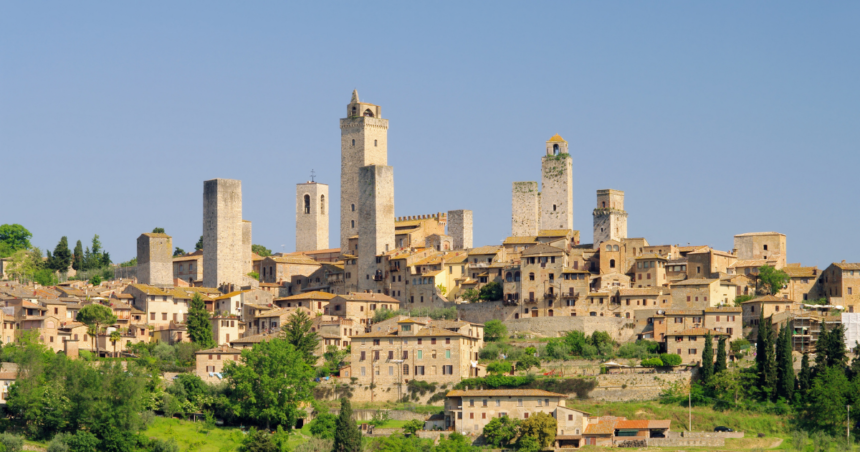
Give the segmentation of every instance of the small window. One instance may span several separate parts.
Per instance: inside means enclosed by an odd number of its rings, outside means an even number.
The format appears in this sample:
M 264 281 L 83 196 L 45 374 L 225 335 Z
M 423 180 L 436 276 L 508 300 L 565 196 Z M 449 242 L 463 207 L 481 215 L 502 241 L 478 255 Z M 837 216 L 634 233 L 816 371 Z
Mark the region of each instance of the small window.
M 353 139 L 352 141 L 352 145 L 354 148 L 355 144 L 355 139 Z
M 377 147 L 377 140 L 374 140 L 374 146 Z

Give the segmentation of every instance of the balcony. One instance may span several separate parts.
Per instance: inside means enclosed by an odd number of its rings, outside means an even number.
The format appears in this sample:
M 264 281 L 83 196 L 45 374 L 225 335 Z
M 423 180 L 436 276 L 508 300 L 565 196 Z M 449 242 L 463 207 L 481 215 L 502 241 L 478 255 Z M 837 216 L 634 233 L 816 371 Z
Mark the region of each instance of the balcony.
M 544 299 L 547 300 L 555 300 L 558 296 L 558 294 L 554 293 L 545 293 L 544 295 Z
M 376 274 L 371 278 L 375 281 L 382 281 L 384 280 L 384 276 L 381 274 Z
M 562 298 L 567 299 L 575 299 L 573 300 L 579 299 L 580 295 L 579 293 L 574 293 L 576 292 L 570 293 L 572 292 L 568 292 L 566 293 L 562 293 L 561 296 Z

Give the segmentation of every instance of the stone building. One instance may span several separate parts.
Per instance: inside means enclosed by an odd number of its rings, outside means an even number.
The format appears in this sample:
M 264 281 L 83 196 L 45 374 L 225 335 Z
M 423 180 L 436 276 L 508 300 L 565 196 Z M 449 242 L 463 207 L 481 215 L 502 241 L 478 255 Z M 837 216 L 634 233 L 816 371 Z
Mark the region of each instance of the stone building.
M 350 103 L 347 106 L 347 117 L 340 120 L 341 138 L 341 195 L 340 206 L 341 210 L 340 245 L 341 250 L 347 250 L 349 237 L 359 234 L 361 221 L 359 212 L 360 196 L 359 169 L 370 165 L 387 166 L 387 140 L 388 120 L 381 117 L 381 106 L 360 102 L 358 94 L 354 89 Z
M 394 249 L 395 232 L 393 167 L 387 166 L 369 165 L 359 169 L 359 216 L 360 222 L 358 242 L 358 287 L 359 291 L 377 290 L 376 283 L 382 275 L 378 271 L 379 256 Z
M 241 180 L 213 179 L 204 182 L 203 259 L 204 267 L 203 286 L 221 288 L 227 286 L 232 289 L 237 289 L 243 285 L 245 272 L 245 260 L 250 261 L 250 255 L 246 256 L 242 249 L 245 241 L 242 236 L 245 231 L 242 218 L 242 199 Z
M 296 251 L 302 252 L 329 249 L 329 189 L 328 185 L 315 182 L 297 184 L 296 195 Z
M 173 278 L 187 282 L 190 285 L 197 285 L 202 284 L 203 274 L 203 251 L 199 250 L 192 253 L 177 257 L 172 259 L 173 265 Z
M 610 240 L 614 240 L 618 241 L 627 238 L 627 213 L 624 209 L 624 191 L 609 189 L 597 190 L 597 206 L 593 212 L 593 245 L 596 249 L 604 242 Z
M 573 200 L 572 159 L 568 151 L 568 143 L 557 133 L 546 142 L 546 155 L 542 157 L 542 180 L 540 204 L 541 215 L 540 220 L 540 229 L 573 229 Z
M 847 263 L 843 261 L 840 263 L 833 263 L 824 270 L 821 275 L 823 294 L 828 300 L 828 304 L 842 306 L 844 307 L 846 312 L 851 313 L 860 312 L 860 278 L 860 263 Z
M 775 314 L 790 312 L 798 312 L 802 311 L 802 304 L 786 298 L 778 297 L 771 295 L 765 295 L 742 303 L 742 315 L 743 325 L 757 329 L 762 313 L 764 314 L 764 318 L 768 318 Z
M 152 285 L 162 287 L 172 287 L 173 283 L 172 252 L 173 254 L 172 239 L 169 235 L 161 233 L 143 233 L 137 240 L 137 276 L 139 283 Z
M 400 302 L 395 298 L 379 293 L 351 293 L 344 295 L 339 295 L 333 298 L 329 301 L 328 312 L 331 315 L 352 319 L 356 325 L 369 325 L 377 309 L 398 310 Z
M 784 295 L 794 301 L 810 301 L 817 300 L 823 297 L 821 273 L 817 267 L 804 267 L 799 264 L 787 264 L 782 270 L 789 275 L 790 281 L 787 287 L 777 294 L 781 296 Z
M 252 222 L 246 220 L 242 220 L 242 242 L 241 246 L 242 258 L 242 285 L 247 285 L 247 274 L 255 270 L 253 263 L 254 254 L 252 251 L 252 245 L 253 241 L 252 236 Z
M 692 328 L 687 330 L 677 331 L 667 331 L 666 335 L 665 346 L 668 353 L 672 353 L 680 355 L 684 363 L 691 364 L 701 363 L 707 335 L 710 333 L 716 356 L 716 341 L 723 336 L 729 336 L 727 333 L 705 328 Z
M 222 381 L 223 375 L 222 374 L 225 364 L 230 361 L 239 361 L 241 356 L 241 350 L 233 348 L 225 344 L 223 344 L 214 348 L 206 350 L 202 350 L 195 353 L 196 363 L 196 375 L 208 383 L 217 383 Z
M 466 334 L 411 319 L 397 321 L 397 327 L 380 331 L 374 330 L 368 333 L 359 334 L 352 337 L 351 362 L 354 376 L 360 385 L 393 386 L 413 380 L 441 383 L 455 384 L 463 378 L 483 376 L 486 370 L 477 364 L 479 350 L 484 341 L 476 334 Z
M 756 232 L 740 234 L 734 236 L 734 252 L 739 260 L 776 260 L 775 268 L 780 269 L 786 265 L 786 235 L 776 232 Z
M 187 299 L 174 299 L 174 295 L 169 291 L 163 290 L 154 286 L 142 284 L 131 284 L 123 292 L 133 297 L 133 306 L 139 310 L 145 313 L 144 317 L 149 324 L 158 325 L 165 325 L 171 322 L 184 322 L 187 316 L 189 304 Z
M 473 212 L 470 210 L 452 210 L 448 212 L 448 235 L 452 237 L 453 241 L 453 250 L 469 249 L 473 247 Z

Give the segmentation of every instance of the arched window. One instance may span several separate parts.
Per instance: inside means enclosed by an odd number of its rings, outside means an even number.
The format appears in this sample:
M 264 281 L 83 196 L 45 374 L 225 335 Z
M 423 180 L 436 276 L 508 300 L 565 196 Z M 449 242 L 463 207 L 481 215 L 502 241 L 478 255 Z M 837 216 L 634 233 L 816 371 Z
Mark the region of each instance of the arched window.
M 607 245 L 606 250 L 606 251 L 611 252 L 612 250 L 612 245 Z
M 521 277 L 520 272 L 519 273 L 518 271 L 514 273 L 514 281 L 516 282 L 520 282 Z
M 554 155 L 558 155 L 559 153 L 559 146 L 558 144 L 554 144 L 553 147 L 553 153 Z
M 323 215 L 325 215 L 325 195 L 321 195 L 320 200 L 320 213 Z
M 355 228 L 355 221 L 353 220 L 351 220 L 351 228 Z
M 369 109 L 366 109 L 364 113 L 364 116 L 367 117 L 374 117 L 374 116 L 373 112 Z
M 606 206 L 606 202 L 604 202 L 606 201 L 602 202 L 602 207 L 605 208 Z M 354 141 L 353 139 L 353 143 L 354 145 Z
M 358 107 L 354 106 L 352 108 L 352 116 L 356 116 L 357 114 L 357 108 Z
M 355 204 L 351 204 L 351 211 L 353 211 L 354 213 L 355 209 Z
M 614 259 L 610 259 L 609 264 L 610 268 L 615 268 L 615 261 Z
M 618 245 L 614 245 L 613 247 L 613 251 L 619 251 L 619 247 Z
M 513 278 L 513 276 L 511 272 L 507 272 L 505 278 L 506 282 L 512 282 Z
M 304 209 L 303 209 L 305 214 L 309 214 L 310 212 L 310 196 L 306 194 L 303 198 L 304 198 Z

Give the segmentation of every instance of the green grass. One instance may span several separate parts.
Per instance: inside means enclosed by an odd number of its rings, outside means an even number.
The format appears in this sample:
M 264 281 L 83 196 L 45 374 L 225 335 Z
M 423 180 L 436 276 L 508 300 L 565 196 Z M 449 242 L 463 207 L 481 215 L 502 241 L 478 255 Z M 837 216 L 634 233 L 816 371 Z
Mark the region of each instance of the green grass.
M 143 435 L 153 438 L 166 439 L 173 438 L 177 443 L 182 451 L 218 452 L 236 451 L 245 435 L 237 428 L 216 428 L 207 432 L 202 431 L 203 423 L 157 417 Z

